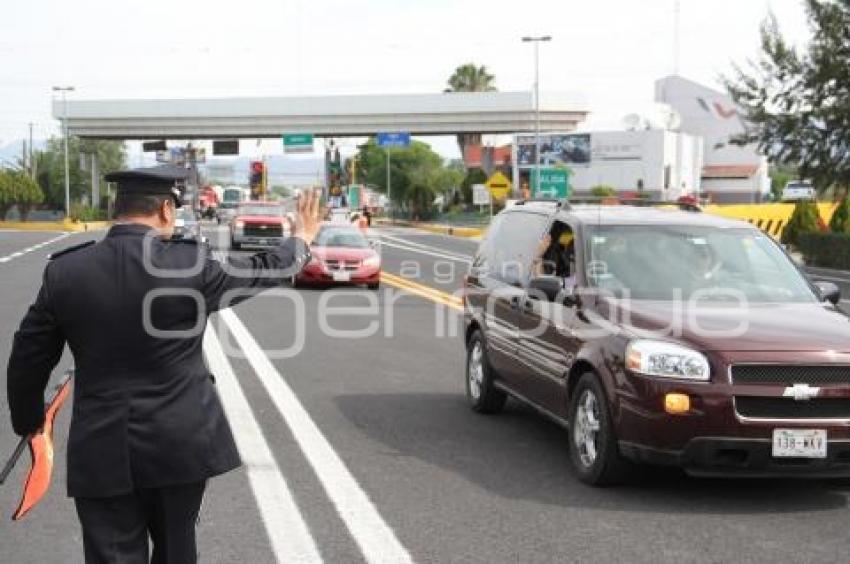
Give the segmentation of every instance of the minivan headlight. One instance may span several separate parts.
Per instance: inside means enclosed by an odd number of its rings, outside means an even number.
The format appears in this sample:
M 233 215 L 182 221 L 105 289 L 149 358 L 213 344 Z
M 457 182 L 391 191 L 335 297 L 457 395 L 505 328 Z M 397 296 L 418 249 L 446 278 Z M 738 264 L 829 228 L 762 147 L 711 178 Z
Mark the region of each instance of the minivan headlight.
M 640 339 L 631 341 L 626 348 L 626 365 L 629 370 L 647 375 L 666 378 L 673 378 L 703 381 L 709 380 L 710 374 L 710 366 L 706 357 L 699 352 L 670 342 Z

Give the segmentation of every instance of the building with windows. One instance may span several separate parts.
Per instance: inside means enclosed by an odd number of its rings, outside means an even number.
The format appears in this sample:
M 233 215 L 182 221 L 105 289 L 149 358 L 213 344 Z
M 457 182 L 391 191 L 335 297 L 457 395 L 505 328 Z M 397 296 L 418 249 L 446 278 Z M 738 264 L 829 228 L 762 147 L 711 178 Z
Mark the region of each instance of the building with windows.
M 724 94 L 679 76 L 669 76 L 655 82 L 655 100 L 672 108 L 679 116 L 679 131 L 702 138 L 704 147 L 701 180 L 701 194 L 716 203 L 759 203 L 770 190 L 767 159 L 759 153 L 754 145 L 739 146 L 730 142 L 733 137 L 744 133 L 746 125 L 733 101 Z

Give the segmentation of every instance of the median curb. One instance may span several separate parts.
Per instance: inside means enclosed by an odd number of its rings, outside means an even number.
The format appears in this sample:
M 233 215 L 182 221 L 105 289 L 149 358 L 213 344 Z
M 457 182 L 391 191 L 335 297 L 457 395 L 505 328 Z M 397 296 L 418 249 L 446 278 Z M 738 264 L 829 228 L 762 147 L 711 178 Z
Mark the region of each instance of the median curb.
M 385 226 L 398 226 L 411 227 L 434 233 L 448 235 L 465 238 L 478 238 L 482 237 L 487 227 L 465 227 L 431 223 L 400 220 L 392 221 L 382 218 L 374 221 L 376 223 Z
M 106 221 L 78 222 L 64 220 L 51 222 L 45 221 L 0 221 L 0 230 L 35 231 L 53 231 L 82 232 L 106 229 L 113 223 Z

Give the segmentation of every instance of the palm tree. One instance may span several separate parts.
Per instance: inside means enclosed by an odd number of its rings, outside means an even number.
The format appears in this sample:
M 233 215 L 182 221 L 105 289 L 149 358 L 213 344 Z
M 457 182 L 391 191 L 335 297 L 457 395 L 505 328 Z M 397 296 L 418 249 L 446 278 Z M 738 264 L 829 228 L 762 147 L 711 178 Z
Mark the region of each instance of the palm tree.
M 497 90 L 494 84 L 495 77 L 487 72 L 486 66 L 477 66 L 472 63 L 467 63 L 456 68 L 453 74 L 448 80 L 448 87 L 443 91 L 446 93 L 459 92 L 488 92 Z M 457 141 L 461 152 L 462 158 L 465 156 L 465 147 L 472 145 L 481 145 L 481 133 L 461 133 L 457 135 Z

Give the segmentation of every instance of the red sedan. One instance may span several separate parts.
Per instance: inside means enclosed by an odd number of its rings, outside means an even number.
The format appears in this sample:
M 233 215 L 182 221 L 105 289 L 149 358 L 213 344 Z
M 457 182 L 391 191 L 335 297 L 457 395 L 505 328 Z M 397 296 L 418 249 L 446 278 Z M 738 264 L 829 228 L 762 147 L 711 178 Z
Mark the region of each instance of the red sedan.
M 310 284 L 366 284 L 370 289 L 378 290 L 380 283 L 381 258 L 360 230 L 353 226 L 344 224 L 324 224 L 311 245 L 312 259 L 293 280 L 293 285 Z

